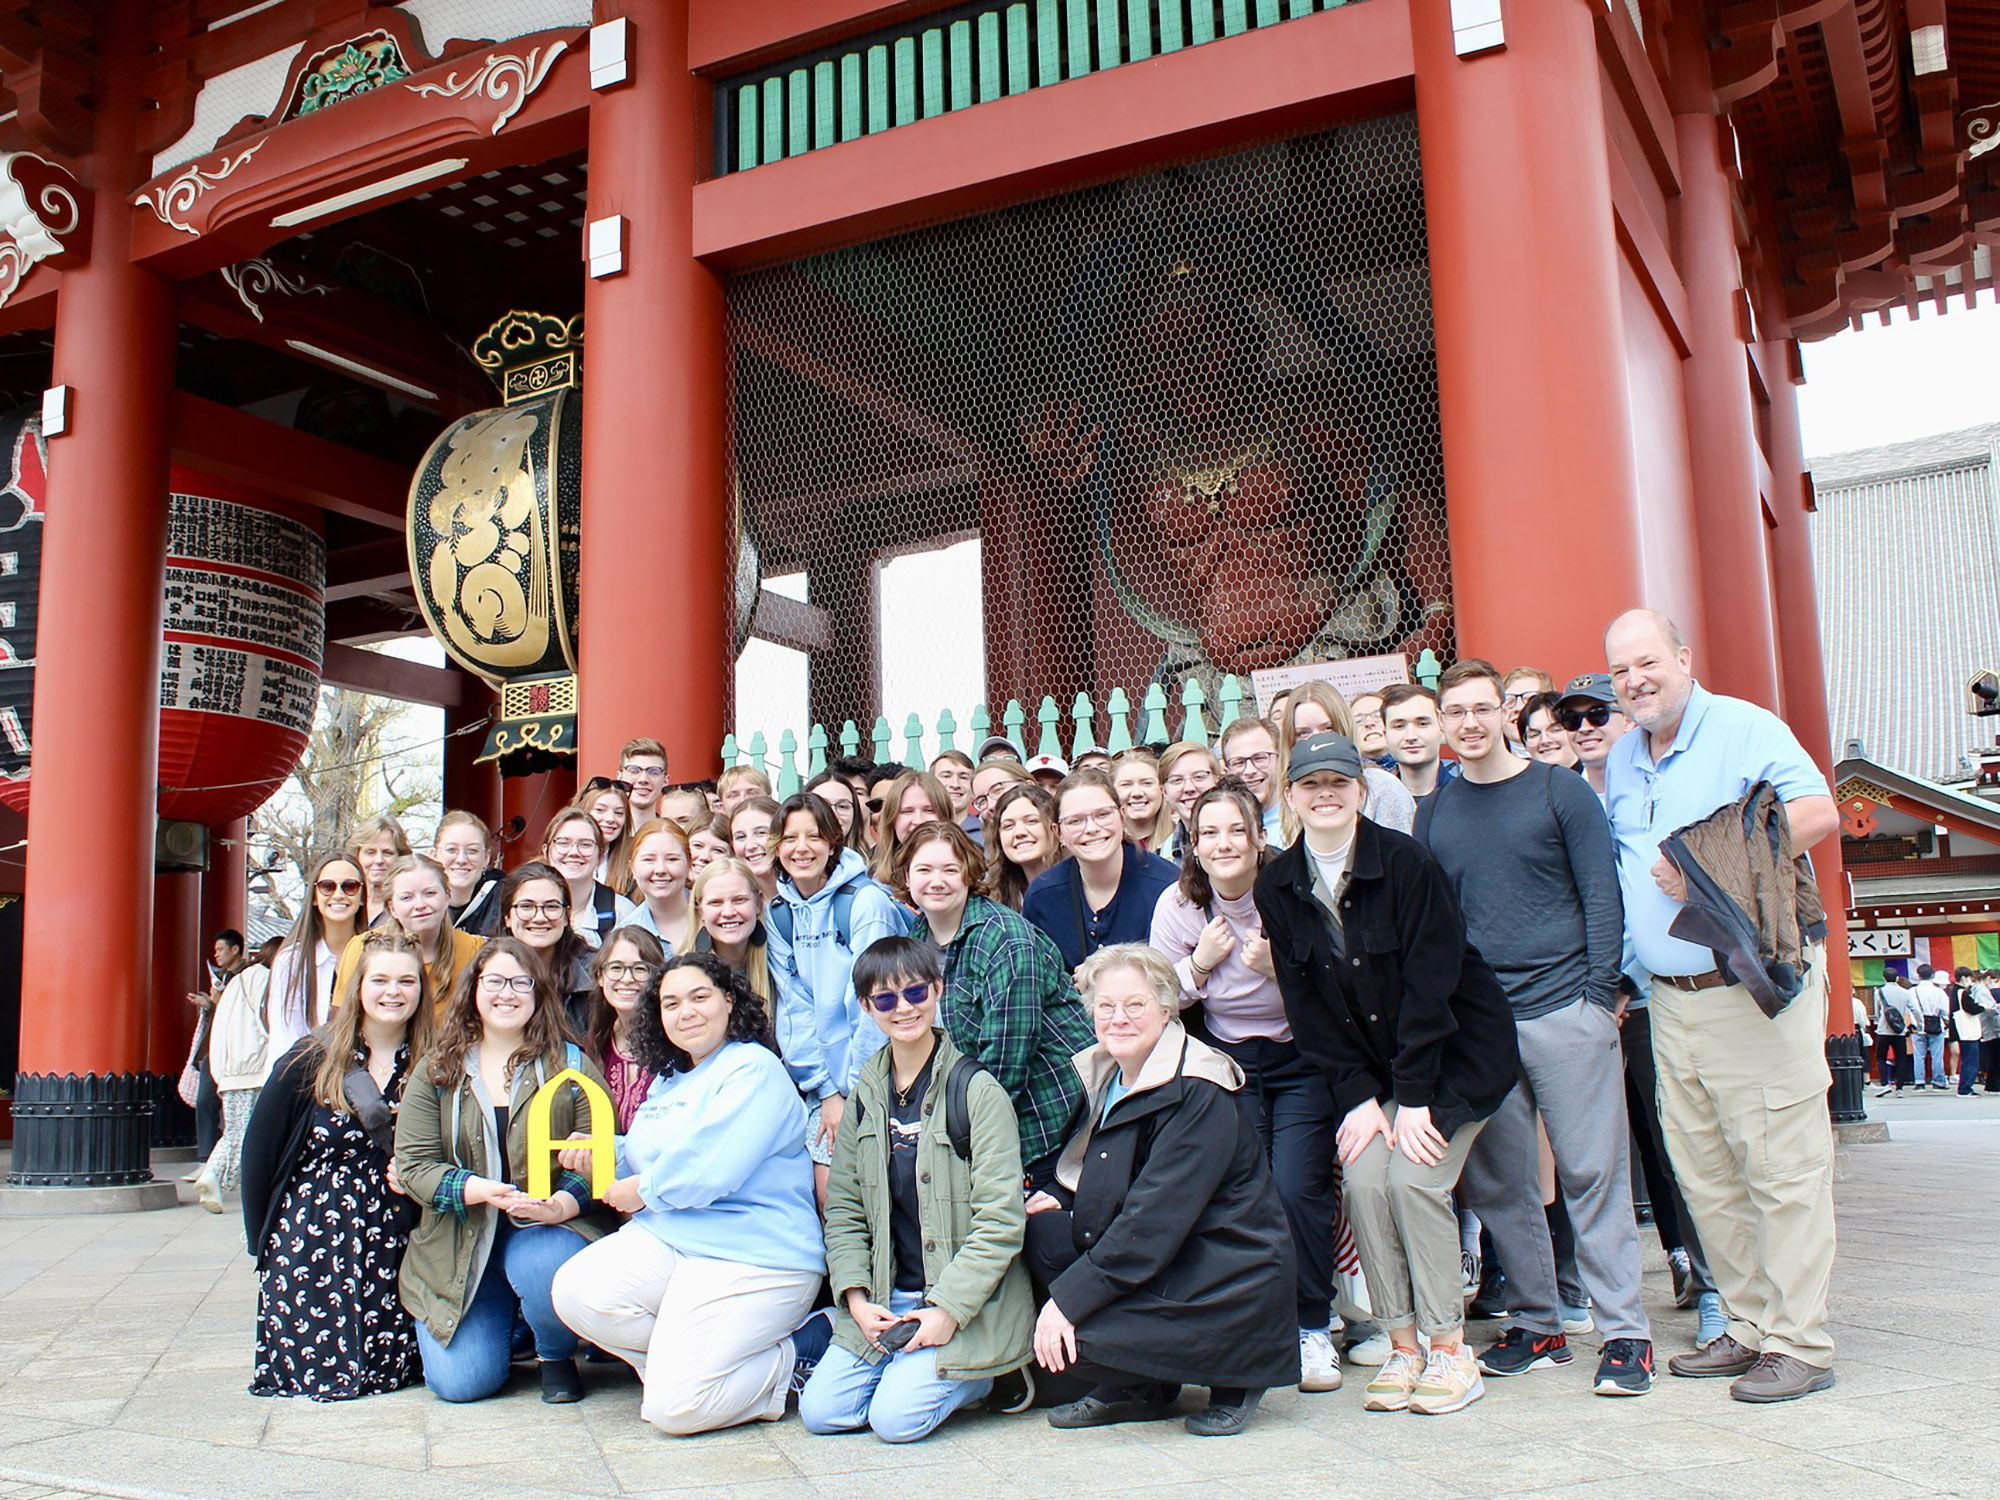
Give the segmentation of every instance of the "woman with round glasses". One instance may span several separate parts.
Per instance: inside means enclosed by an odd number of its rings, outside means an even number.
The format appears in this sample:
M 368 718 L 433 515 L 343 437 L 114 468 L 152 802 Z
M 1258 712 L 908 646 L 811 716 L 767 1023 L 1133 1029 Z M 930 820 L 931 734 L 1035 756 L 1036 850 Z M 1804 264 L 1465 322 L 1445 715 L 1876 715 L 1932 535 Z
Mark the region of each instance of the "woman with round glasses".
M 911 935 L 942 954 L 944 987 L 939 1019 L 958 1050 L 992 1072 L 1012 1102 L 1021 1134 L 1020 1152 L 1031 1186 L 1048 1181 L 1081 1092 L 1070 1058 L 1091 1043 L 1091 1028 L 1059 950 L 1047 935 L 1002 904 L 977 893 L 984 879 L 984 857 L 960 826 L 939 822 L 920 826 L 906 843 L 899 881 L 901 892 L 918 913 Z
M 841 846 L 833 810 L 814 793 L 796 793 L 780 808 L 776 844 L 777 894 L 764 916 L 770 969 L 777 987 L 776 1028 L 780 1051 L 815 1118 L 808 1145 L 822 1192 L 843 1107 L 865 1057 L 882 1043 L 876 1030 L 862 1025 L 852 977 L 855 955 L 880 938 L 901 934 L 906 924 L 894 898 L 868 876 L 862 856 Z
M 617 1132 L 623 1133 L 649 1090 L 655 1071 L 640 1055 L 642 1048 L 636 1037 L 656 993 L 658 980 L 668 956 L 656 936 L 642 927 L 632 925 L 616 929 L 592 964 L 594 983 L 583 1046 L 607 1081 L 617 1119 Z
M 570 1033 L 580 1035 L 584 1027 L 592 984 L 589 966 L 593 950 L 579 936 L 572 923 L 568 883 L 558 871 L 545 863 L 530 862 L 509 873 L 499 896 L 507 934 L 521 942 L 544 968 L 560 1001 L 559 1009 Z
M 624 1226 L 570 1261 L 554 1277 L 554 1305 L 570 1328 L 636 1369 L 643 1384 L 640 1416 L 665 1434 L 685 1435 L 781 1417 L 799 1367 L 825 1350 L 826 1318 L 808 1318 L 826 1267 L 800 1098 L 778 1054 L 765 1009 L 743 978 L 714 955 L 683 952 L 665 963 L 655 1001 L 634 1017 L 633 1038 L 639 1059 L 653 1069 L 654 1081 L 618 1145 L 617 1177 L 605 1201 L 631 1217 Z M 565 1151 L 565 1165 L 583 1166 L 582 1156 Z
M 1080 1127 L 1063 1153 L 1056 1185 L 1029 1198 L 1026 1255 L 1046 1294 L 1033 1341 L 1040 1366 L 1085 1389 L 1048 1413 L 1054 1427 L 1076 1428 L 1166 1418 L 1184 1383 L 1207 1387 L 1210 1404 L 1184 1422 L 1192 1434 L 1221 1436 L 1242 1432 L 1267 1387 L 1296 1384 L 1301 1370 L 1293 1316 L 1296 1285 L 1291 1238 L 1256 1127 L 1238 1101 L 1244 1073 L 1228 1056 L 1188 1034 L 1178 1020 L 1182 984 L 1165 959 L 1141 942 L 1103 947 L 1086 962 L 1078 979 L 1099 1040 L 1074 1061 L 1086 1089 Z
M 662 816 L 644 823 L 633 833 L 631 867 L 638 906 L 629 925 L 649 931 L 669 953 L 684 936 L 689 924 L 690 847 L 688 834 L 673 820 Z
M 547 1199 L 528 1195 L 529 1103 L 544 1083 L 571 1068 L 603 1089 L 605 1081 L 594 1063 L 565 1035 L 560 1004 L 540 961 L 518 939 L 494 937 L 461 977 L 431 1049 L 412 1073 L 395 1129 L 395 1169 L 401 1185 L 423 1210 L 400 1270 L 402 1301 L 416 1320 L 425 1384 L 443 1401 L 485 1400 L 503 1387 L 512 1364 L 512 1336 L 517 1316 L 531 1329 L 545 1402 L 572 1403 L 583 1395 L 574 1363 L 575 1336 L 556 1315 L 549 1289 L 558 1268 L 611 1227 L 611 1218 L 592 1197 L 588 1179 L 567 1169 L 554 1173 Z M 551 1140 L 587 1130 L 590 1108 L 575 1083 L 555 1089 L 548 1118 Z
M 271 975 L 266 995 L 267 1056 L 282 1057 L 300 1038 L 318 1027 L 329 1017 L 338 957 L 361 928 L 367 886 L 361 866 L 345 853 L 322 857 L 307 877 L 308 900 L 271 965 Z
M 347 849 L 349 856 L 362 871 L 367 885 L 367 902 L 361 925 L 368 928 L 385 919 L 387 907 L 387 871 L 396 859 L 412 852 L 407 836 L 399 820 L 386 813 L 367 820 L 354 830 Z
M 277 1063 L 250 1117 L 243 1141 L 242 1186 L 246 1242 L 260 1273 L 256 1358 L 251 1394 L 302 1395 L 318 1401 L 344 1400 L 402 1388 L 420 1378 L 415 1329 L 395 1289 L 417 1205 L 396 1190 L 390 1166 L 396 1115 L 410 1069 L 427 1049 L 434 1011 L 423 960 L 413 942 L 392 925 L 365 935 L 334 1021 L 296 1044 Z
M 854 962 L 855 983 L 886 1043 L 862 1067 L 842 1129 L 826 1206 L 825 1249 L 836 1314 L 833 1342 L 799 1394 L 800 1417 L 809 1432 L 827 1434 L 872 1429 L 884 1442 L 920 1441 L 958 1409 L 991 1393 L 995 1378 L 1029 1362 L 1034 1305 L 1021 1251 L 1025 1230 L 1019 1137 L 1007 1092 L 988 1071 L 975 1068 L 962 1078 L 962 1120 L 953 1120 L 953 1079 L 964 1057 L 937 1019 L 945 982 L 935 947 L 919 938 L 889 937 L 870 945 Z M 934 828 L 965 836 L 956 824 L 932 823 L 915 836 L 928 846 Z M 963 1124 L 963 1141 L 950 1137 Z
M 867 857 L 868 849 L 865 833 L 865 820 L 859 813 L 860 804 L 852 784 L 830 768 L 821 772 L 807 783 L 804 790 L 819 796 L 833 811 L 841 830 L 843 846 Z
M 1176 863 L 1184 859 L 1189 846 L 1187 830 L 1195 800 L 1220 780 L 1223 768 L 1208 746 L 1184 740 L 1168 746 L 1159 756 L 1158 767 L 1162 792 L 1161 818 L 1150 847 Z
M 1568 733 L 1560 721 L 1556 707 L 1558 699 L 1554 693 L 1534 693 L 1527 698 L 1516 719 L 1520 743 L 1532 759 L 1566 769 L 1576 769 L 1580 762 Z
M 1068 856 L 1047 869 L 1028 886 L 1021 915 L 1051 936 L 1072 971 L 1101 946 L 1146 940 L 1159 895 L 1175 883 L 1179 873 L 1174 865 L 1126 840 L 1122 813 L 1111 779 L 1098 770 L 1075 771 L 1058 788 L 1057 827 Z
M 1032 783 L 1030 777 L 1019 761 L 1005 758 L 988 760 L 973 772 L 967 818 L 962 822 L 977 843 L 983 839 L 986 823 L 999 797 L 1014 785 Z
M 544 833 L 543 851 L 544 863 L 558 871 L 566 883 L 572 921 L 580 938 L 591 951 L 595 951 L 610 931 L 630 920 L 636 910 L 633 902 L 596 876 L 603 850 L 601 829 L 591 814 L 577 805 L 561 810 L 550 821 Z
M 633 826 L 632 786 L 630 782 L 599 776 L 590 779 L 574 805 L 584 809 L 599 827 L 601 852 L 596 873 L 597 880 L 623 895 L 629 893 L 631 882 L 629 867 Z

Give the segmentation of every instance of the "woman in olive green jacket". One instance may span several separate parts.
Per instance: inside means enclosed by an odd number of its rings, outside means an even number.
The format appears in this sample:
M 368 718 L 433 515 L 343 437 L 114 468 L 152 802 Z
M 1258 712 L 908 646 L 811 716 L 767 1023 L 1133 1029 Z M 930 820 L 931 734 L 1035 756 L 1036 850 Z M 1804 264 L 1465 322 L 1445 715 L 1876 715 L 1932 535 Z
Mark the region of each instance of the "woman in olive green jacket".
M 864 1064 L 837 1137 L 825 1209 L 826 1258 L 837 1309 L 834 1347 L 821 1359 L 800 1395 L 800 1418 L 815 1434 L 871 1429 L 886 1442 L 911 1442 L 929 1434 L 956 1409 L 991 1393 L 994 1377 L 1022 1368 L 1030 1358 L 1034 1304 L 1021 1254 L 1026 1224 L 1018 1127 L 1006 1092 L 990 1074 L 970 1067 L 963 1076 L 962 1158 L 953 1139 L 952 1079 L 962 1055 L 935 1022 L 944 980 L 935 948 L 906 938 L 890 936 L 870 945 L 854 962 L 855 991 L 890 1041 Z
M 395 1179 L 423 1211 L 402 1262 L 399 1285 L 403 1303 L 416 1322 L 425 1383 L 439 1398 L 454 1402 L 484 1399 L 504 1386 L 511 1363 L 511 1335 L 518 1309 L 534 1334 L 545 1402 L 572 1402 L 582 1395 L 573 1359 L 577 1339 L 554 1312 L 549 1287 L 558 1267 L 617 1222 L 592 1196 L 586 1179 L 552 1166 L 551 1194 L 542 1200 L 525 1193 L 529 1104 L 542 1083 L 570 1067 L 603 1088 L 602 1074 L 562 1032 L 561 1001 L 532 952 L 511 936 L 492 939 L 460 975 L 433 1047 L 413 1071 L 397 1117 Z M 553 1141 L 589 1127 L 589 1110 L 574 1082 L 554 1095 L 549 1134 Z

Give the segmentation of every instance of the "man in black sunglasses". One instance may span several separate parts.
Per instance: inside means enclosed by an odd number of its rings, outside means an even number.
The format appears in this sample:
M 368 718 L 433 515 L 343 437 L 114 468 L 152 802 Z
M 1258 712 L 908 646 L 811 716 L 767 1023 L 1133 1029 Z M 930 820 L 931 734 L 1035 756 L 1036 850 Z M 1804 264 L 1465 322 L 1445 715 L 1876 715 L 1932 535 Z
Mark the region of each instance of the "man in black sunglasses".
M 1569 681 L 1555 708 L 1557 720 L 1570 736 L 1587 781 L 1602 802 L 1606 787 L 1605 768 L 1613 746 L 1631 727 L 1631 721 L 1617 702 L 1609 673 L 1602 672 L 1580 674 Z

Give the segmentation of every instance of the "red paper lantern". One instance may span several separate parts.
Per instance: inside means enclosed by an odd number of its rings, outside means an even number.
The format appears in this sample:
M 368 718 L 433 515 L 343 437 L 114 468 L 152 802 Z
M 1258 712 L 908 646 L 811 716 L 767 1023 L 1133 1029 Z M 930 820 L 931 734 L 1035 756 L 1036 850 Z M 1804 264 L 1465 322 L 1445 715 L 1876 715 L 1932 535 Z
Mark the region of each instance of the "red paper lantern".
M 172 473 L 163 604 L 159 752 L 160 816 L 214 825 L 232 821 L 261 805 L 288 777 L 312 732 L 323 657 L 325 548 L 317 527 L 291 508 L 177 468 Z M 28 807 L 37 588 L 45 495 L 45 453 L 36 413 L 25 412 L 0 420 L 0 464 L 12 460 L 0 496 L 0 800 L 24 813 Z

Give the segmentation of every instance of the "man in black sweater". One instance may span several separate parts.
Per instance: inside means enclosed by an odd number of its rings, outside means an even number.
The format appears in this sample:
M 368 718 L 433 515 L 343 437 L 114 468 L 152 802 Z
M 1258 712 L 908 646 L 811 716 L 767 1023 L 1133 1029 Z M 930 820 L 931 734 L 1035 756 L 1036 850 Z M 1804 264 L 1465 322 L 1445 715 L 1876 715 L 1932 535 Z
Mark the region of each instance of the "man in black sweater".
M 1479 1361 L 1484 1372 L 1504 1376 L 1569 1362 L 1539 1184 L 1535 1113 L 1541 1113 L 1575 1235 L 1578 1261 L 1605 1343 L 1594 1387 L 1602 1395 L 1641 1395 L 1650 1389 L 1653 1357 L 1649 1323 L 1640 1305 L 1640 1257 L 1629 1175 L 1628 1130 L 1617 1012 L 1624 923 L 1613 846 L 1602 806 L 1581 776 L 1518 757 L 1505 743 L 1502 680 L 1491 664 L 1471 659 L 1448 670 L 1439 682 L 1440 720 L 1464 771 L 1420 806 L 1416 830 L 1455 886 L 1471 940 L 1492 966 L 1513 1005 L 1522 1063 L 1522 1079 L 1475 1144 L 1461 1182 L 1461 1200 L 1489 1229 L 1507 1273 L 1511 1324 Z

